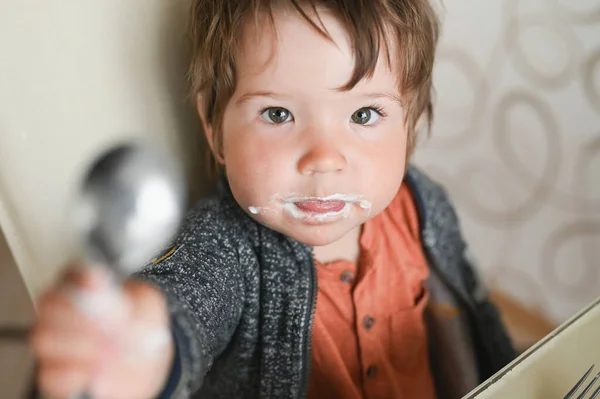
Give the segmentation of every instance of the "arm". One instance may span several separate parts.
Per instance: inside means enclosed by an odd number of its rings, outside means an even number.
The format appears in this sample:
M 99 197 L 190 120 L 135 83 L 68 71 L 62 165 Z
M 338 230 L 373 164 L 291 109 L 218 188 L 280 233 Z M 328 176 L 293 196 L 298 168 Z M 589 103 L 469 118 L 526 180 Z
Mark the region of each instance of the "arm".
M 244 293 L 243 279 L 236 250 L 226 242 L 205 247 L 193 242 L 180 245 L 172 253 L 161 260 L 148 266 L 135 276 L 158 287 L 167 299 L 175 345 L 175 355 L 170 377 L 160 398 L 172 398 L 187 397 L 200 388 L 205 374 L 211 366 L 215 357 L 224 350 L 236 328 L 242 312 Z

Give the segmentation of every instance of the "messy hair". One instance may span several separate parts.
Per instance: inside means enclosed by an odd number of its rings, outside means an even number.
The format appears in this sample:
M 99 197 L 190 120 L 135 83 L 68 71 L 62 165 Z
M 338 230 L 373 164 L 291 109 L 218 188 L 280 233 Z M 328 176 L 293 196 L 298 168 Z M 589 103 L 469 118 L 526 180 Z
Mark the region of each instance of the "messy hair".
M 214 152 L 220 157 L 222 149 L 222 139 L 221 128 L 225 109 L 236 88 L 236 57 L 239 53 L 243 30 L 251 23 L 257 28 L 266 21 L 274 29 L 274 12 L 282 7 L 288 7 L 299 13 L 316 31 L 327 39 L 332 40 L 319 17 L 318 9 L 325 9 L 339 19 L 349 35 L 355 61 L 353 74 L 341 90 L 350 90 L 363 79 L 373 75 L 381 50 L 385 51 L 389 65 L 391 57 L 399 61 L 398 82 L 405 111 L 405 124 L 408 136 L 408 149 L 411 153 L 416 139 L 417 125 L 422 121 L 430 128 L 433 119 L 432 98 L 432 72 L 435 50 L 439 34 L 439 24 L 436 13 L 428 0 L 196 0 L 192 0 L 189 27 L 192 45 L 192 56 L 189 74 L 193 99 L 199 95 L 203 98 L 202 111 L 206 123 L 213 131 Z

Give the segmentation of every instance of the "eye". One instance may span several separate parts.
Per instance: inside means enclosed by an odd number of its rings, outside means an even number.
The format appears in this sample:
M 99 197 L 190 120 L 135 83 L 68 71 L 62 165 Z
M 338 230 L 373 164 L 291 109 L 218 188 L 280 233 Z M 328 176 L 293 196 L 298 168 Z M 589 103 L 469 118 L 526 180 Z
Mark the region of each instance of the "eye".
M 351 119 L 354 123 L 362 125 L 371 125 L 377 122 L 381 117 L 381 113 L 377 110 L 373 108 L 369 107 L 365 107 L 358 110 L 352 114 Z
M 292 121 L 293 119 L 292 115 L 287 109 L 279 107 L 270 107 L 261 111 L 260 115 L 263 120 L 269 123 L 279 124 Z

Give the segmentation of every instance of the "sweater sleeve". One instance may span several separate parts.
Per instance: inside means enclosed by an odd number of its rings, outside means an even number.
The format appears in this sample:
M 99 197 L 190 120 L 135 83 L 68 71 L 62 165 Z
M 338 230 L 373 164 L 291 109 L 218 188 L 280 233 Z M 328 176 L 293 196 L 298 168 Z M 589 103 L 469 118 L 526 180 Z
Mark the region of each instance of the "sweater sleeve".
M 211 366 L 215 358 L 225 349 L 239 322 L 243 308 L 244 292 L 243 278 L 236 249 L 224 240 L 215 241 L 207 245 L 189 241 L 176 245 L 161 258 L 151 263 L 131 278 L 141 279 L 154 285 L 165 295 L 171 318 L 172 332 L 175 344 L 175 355 L 170 377 L 160 398 L 187 398 L 201 387 L 204 376 Z

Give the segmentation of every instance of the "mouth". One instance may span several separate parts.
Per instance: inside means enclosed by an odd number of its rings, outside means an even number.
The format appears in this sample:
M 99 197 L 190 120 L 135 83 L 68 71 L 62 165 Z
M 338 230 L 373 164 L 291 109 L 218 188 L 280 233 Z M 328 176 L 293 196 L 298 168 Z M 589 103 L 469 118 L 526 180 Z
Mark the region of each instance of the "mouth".
M 305 212 L 321 213 L 334 212 L 339 212 L 344 209 L 347 203 L 346 201 L 338 200 L 327 200 L 311 199 L 309 200 L 303 200 L 295 202 L 294 201 L 294 205 L 301 210 Z
M 326 197 L 291 197 L 284 200 L 284 210 L 293 218 L 311 224 L 330 223 L 348 217 L 350 214 L 353 206 L 357 204 L 363 209 L 370 210 L 371 205 L 368 201 L 361 199 L 364 197 L 357 195 L 351 195 L 337 194 Z

